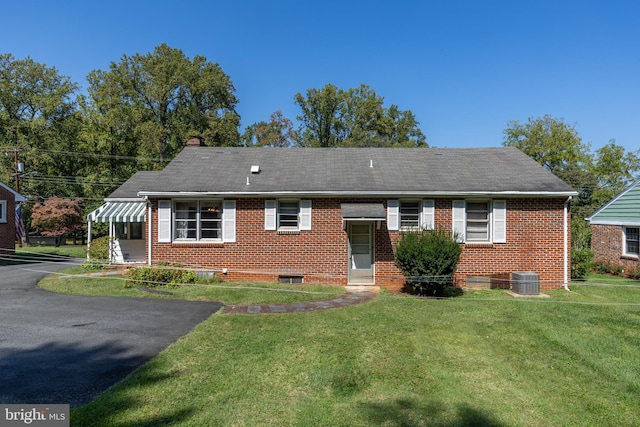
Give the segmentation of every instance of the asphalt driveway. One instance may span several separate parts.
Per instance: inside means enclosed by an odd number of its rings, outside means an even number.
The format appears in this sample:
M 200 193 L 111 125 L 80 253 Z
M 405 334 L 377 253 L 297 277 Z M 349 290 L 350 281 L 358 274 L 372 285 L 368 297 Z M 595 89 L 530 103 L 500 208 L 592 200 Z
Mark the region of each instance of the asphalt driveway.
M 50 403 L 69 404 L 73 407 L 88 403 L 98 395 L 191 330 L 196 325 L 221 308 L 219 303 L 140 298 L 102 297 L 90 297 L 56 294 L 36 287 L 37 282 L 47 274 L 70 266 L 63 263 L 43 263 L 14 266 L 0 266 L 0 403 Z

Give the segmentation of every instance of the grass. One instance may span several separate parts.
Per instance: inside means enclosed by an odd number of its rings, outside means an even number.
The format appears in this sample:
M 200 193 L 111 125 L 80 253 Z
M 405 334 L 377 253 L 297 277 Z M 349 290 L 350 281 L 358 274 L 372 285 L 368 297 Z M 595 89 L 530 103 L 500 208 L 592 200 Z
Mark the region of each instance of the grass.
M 161 287 L 157 290 L 168 291 L 170 295 L 164 295 L 148 292 L 135 287 L 124 288 L 124 283 L 126 279 L 124 276 L 86 277 L 67 277 L 66 274 L 84 274 L 82 267 L 75 267 L 63 271 L 40 282 L 39 287 L 61 293 L 96 296 L 117 296 L 134 297 L 179 299 L 205 301 L 218 301 L 227 304 L 264 304 L 297 302 L 324 299 L 343 294 L 346 290 L 342 287 L 313 284 L 287 285 L 276 283 L 224 283 L 201 285 L 180 285 L 176 287 Z M 144 282 L 140 285 L 144 289 Z
M 640 288 L 635 281 L 629 286 L 594 286 L 594 281 L 572 286 L 572 292 L 552 291 L 549 299 L 512 299 L 500 290 L 468 292 L 464 297 L 446 300 L 431 300 L 383 295 L 368 303 L 342 309 L 296 314 L 259 316 L 216 314 L 87 406 L 71 410 L 72 426 L 127 426 L 152 425 L 201 426 L 299 426 L 316 425 L 339 426 L 504 426 L 639 425 L 640 419 Z

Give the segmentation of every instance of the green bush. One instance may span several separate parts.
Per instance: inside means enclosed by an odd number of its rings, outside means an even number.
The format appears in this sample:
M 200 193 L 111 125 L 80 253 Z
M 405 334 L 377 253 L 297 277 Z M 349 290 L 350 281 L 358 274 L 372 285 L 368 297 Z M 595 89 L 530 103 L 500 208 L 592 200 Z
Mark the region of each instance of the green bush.
M 415 231 L 402 233 L 401 238 L 395 246 L 395 264 L 401 269 L 415 292 L 421 295 L 440 296 L 445 296 L 453 275 L 456 270 L 462 249 L 459 243 L 457 243 L 451 233 L 442 229 Z
M 92 240 L 91 239 L 89 255 L 91 260 L 109 260 L 109 236 L 105 236 Z
M 571 279 L 585 279 L 591 270 L 593 262 L 594 254 L 593 250 L 589 249 L 581 249 L 579 250 L 573 250 L 571 253 Z
M 154 288 L 162 286 L 175 287 L 179 284 L 192 284 L 197 282 L 197 276 L 194 271 L 182 269 L 180 265 L 174 265 L 162 263 L 155 267 L 140 267 L 129 270 L 128 277 L 124 285 L 127 288 L 142 286 L 150 288 Z

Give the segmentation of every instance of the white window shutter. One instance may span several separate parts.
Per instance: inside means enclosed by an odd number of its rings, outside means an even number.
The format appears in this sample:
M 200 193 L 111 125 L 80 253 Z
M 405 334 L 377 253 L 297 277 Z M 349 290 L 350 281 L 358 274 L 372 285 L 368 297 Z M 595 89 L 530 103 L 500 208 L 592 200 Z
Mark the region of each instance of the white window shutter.
M 395 199 L 391 199 L 387 201 L 387 230 L 399 230 L 399 200 Z
M 466 204 L 464 200 L 452 200 L 452 227 L 453 231 L 457 236 L 457 241 L 461 243 L 465 242 L 466 216 Z
M 276 230 L 277 206 L 276 200 L 265 200 L 265 230 Z
M 224 200 L 223 202 L 222 223 L 223 242 L 229 242 L 231 243 L 236 241 L 236 200 Z
M 312 204 L 311 200 L 300 200 L 299 209 L 299 230 L 311 230 L 311 212 Z
M 426 199 L 422 201 L 421 224 L 420 224 L 422 229 L 435 229 L 435 201 L 432 199 Z
M 170 200 L 158 200 L 158 242 L 171 242 L 172 238 L 171 227 L 172 212 Z
M 506 243 L 506 200 L 493 200 L 493 210 L 492 214 L 493 220 L 493 243 Z

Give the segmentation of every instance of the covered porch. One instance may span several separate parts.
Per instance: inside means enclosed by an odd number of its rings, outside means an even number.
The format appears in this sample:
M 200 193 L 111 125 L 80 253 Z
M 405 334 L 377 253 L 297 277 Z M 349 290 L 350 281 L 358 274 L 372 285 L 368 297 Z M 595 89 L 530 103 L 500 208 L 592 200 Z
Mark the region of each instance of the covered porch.
M 87 257 L 89 260 L 92 236 L 92 222 L 108 223 L 109 248 L 108 262 L 112 264 L 143 263 L 147 262 L 144 226 L 146 222 L 146 211 L 147 205 L 146 201 L 138 199 L 126 201 L 108 201 L 87 216 L 88 224 Z

